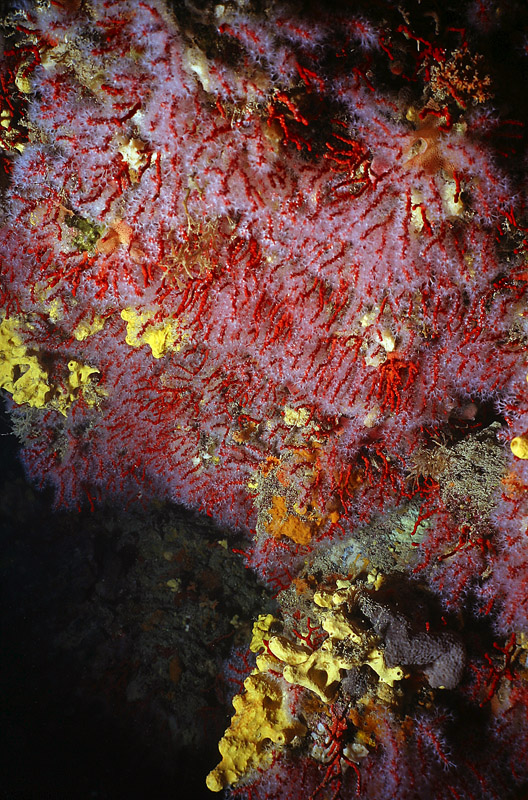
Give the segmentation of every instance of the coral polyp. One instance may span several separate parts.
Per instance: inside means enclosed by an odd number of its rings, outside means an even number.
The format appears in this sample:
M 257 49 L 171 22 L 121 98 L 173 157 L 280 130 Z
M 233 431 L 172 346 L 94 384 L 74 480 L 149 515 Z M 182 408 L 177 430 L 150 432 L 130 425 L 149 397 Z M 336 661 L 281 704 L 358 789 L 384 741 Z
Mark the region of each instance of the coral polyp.
M 487 40 L 472 3 L 440 13 L 381 1 L 376 11 L 306 9 L 234 1 L 200 9 L 189 3 L 41 0 L 6 17 L 0 119 L 4 207 L 0 230 L 1 284 L 0 377 L 30 479 L 54 489 L 57 507 L 92 508 L 111 498 L 125 506 L 161 499 L 188 506 L 247 536 L 244 559 L 276 596 L 278 616 L 261 631 L 255 670 L 246 676 L 209 788 L 249 797 L 293 797 L 303 775 L 312 797 L 504 797 L 513 778 L 527 781 L 526 761 L 501 746 L 520 728 L 526 741 L 527 517 L 526 213 L 520 184 L 522 120 L 491 111 L 499 73 L 479 49 Z M 487 724 L 489 748 L 464 747 L 454 728 L 469 707 Z M 475 618 L 487 633 L 470 634 Z M 413 595 L 422 606 L 413 619 Z

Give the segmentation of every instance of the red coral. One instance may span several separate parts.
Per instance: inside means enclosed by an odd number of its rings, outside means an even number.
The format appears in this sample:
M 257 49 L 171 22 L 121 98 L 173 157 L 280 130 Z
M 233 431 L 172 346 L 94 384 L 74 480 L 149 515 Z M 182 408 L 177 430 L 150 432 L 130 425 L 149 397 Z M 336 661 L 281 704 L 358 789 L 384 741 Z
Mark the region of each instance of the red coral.
M 498 440 L 513 480 L 525 487 L 528 477 L 506 447 L 509 439 L 528 431 L 524 319 L 519 313 L 527 288 L 525 212 L 491 147 L 497 128 L 488 110 L 471 110 L 447 69 L 454 42 L 469 59 L 469 39 L 463 26 L 427 34 L 399 18 L 390 30 L 357 16 L 330 15 L 318 21 L 244 12 L 241 6 L 218 6 L 207 37 L 199 25 L 193 44 L 160 1 L 93 0 L 89 36 L 81 24 L 87 9 L 63 1 L 18 14 L 20 42 L 5 51 L 2 66 L 3 157 L 10 179 L 0 233 L 1 297 L 6 316 L 17 313 L 24 342 L 57 384 L 72 358 L 98 369 L 98 403 L 89 403 L 80 390 L 65 417 L 51 407 L 13 409 L 25 433 L 24 461 L 33 479 L 54 486 L 58 505 L 95 504 L 111 496 L 126 503 L 166 496 L 252 534 L 275 496 L 261 478 L 269 459 L 282 466 L 272 476 L 285 506 L 313 527 L 312 542 L 303 545 L 262 532 L 245 555 L 277 593 L 288 587 L 304 558 L 355 531 L 378 511 L 406 502 L 422 503 L 411 539 L 420 531 L 418 573 L 456 608 L 470 589 L 504 632 L 526 627 L 525 497 L 518 491 L 498 498 L 494 511 L 465 519 L 435 475 L 421 475 L 414 491 L 408 489 L 413 453 L 428 446 L 431 432 L 444 430 L 456 440 L 453 415 L 460 406 L 492 404 L 506 422 Z M 385 749 L 368 760 L 361 792 L 380 797 L 375 770 L 384 767 L 396 798 L 424 789 L 416 773 L 435 757 L 441 769 L 451 767 L 439 733 L 442 720 L 416 722 L 411 737 L 416 754 L 396 776 L 397 757 L 403 745 L 394 719 L 380 720 Z M 343 730 L 333 718 L 335 757 L 323 776 L 309 766 L 311 792 L 339 789 Z M 481 767 L 467 779 L 446 781 L 443 796 L 476 796 Z M 24 106 L 12 85 L 30 75 L 34 91 Z M 407 102 L 390 89 L 399 77 L 413 88 Z M 430 84 L 434 71 L 447 96 L 434 99 Z M 507 674 L 508 666 L 488 677 L 493 690 Z M 517 142 L 518 125 L 508 120 L 503 125 Z

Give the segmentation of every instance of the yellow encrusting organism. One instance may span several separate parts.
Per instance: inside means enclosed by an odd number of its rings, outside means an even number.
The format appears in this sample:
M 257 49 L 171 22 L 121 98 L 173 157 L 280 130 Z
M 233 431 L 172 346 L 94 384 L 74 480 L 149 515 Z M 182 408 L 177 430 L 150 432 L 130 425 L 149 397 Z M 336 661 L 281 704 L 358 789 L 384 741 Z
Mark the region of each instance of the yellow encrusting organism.
M 65 416 L 69 408 L 82 392 L 85 403 L 90 406 L 95 405 L 100 397 L 106 395 L 105 390 L 93 384 L 92 376 L 100 372 L 97 368 L 72 359 L 68 363 L 68 375 L 59 386 L 50 383 L 48 373 L 42 366 L 39 360 L 39 354 L 28 349 L 24 343 L 21 334 L 24 328 L 31 329 L 29 324 L 14 316 L 2 320 L 0 327 L 0 387 L 12 394 L 14 402 L 20 405 L 28 405 L 33 407 L 55 409 Z
M 219 744 L 222 761 L 207 777 L 207 787 L 212 791 L 220 791 L 227 786 L 238 781 L 251 770 L 268 767 L 272 760 L 271 744 L 282 746 L 291 742 L 295 736 L 303 736 L 306 732 L 305 726 L 300 722 L 292 718 L 288 710 L 283 692 L 280 686 L 270 675 L 254 672 L 244 682 L 245 692 L 236 696 L 233 701 L 235 712 L 230 725 Z
M 250 651 L 257 653 L 256 667 L 244 683 L 244 691 L 232 700 L 236 712 L 219 746 L 223 761 L 208 776 L 207 785 L 210 790 L 219 791 L 229 785 L 236 784 L 256 769 L 266 769 L 272 762 L 272 745 L 289 746 L 296 737 L 305 737 L 308 729 L 305 723 L 313 713 L 319 714 L 330 708 L 338 696 L 340 684 L 349 672 L 367 665 L 377 677 L 361 702 L 365 709 L 369 702 L 386 701 L 394 696 L 394 684 L 408 676 L 401 666 L 388 667 L 385 661 L 383 646 L 370 627 L 353 611 L 358 593 L 364 590 L 364 583 L 357 584 L 352 577 L 337 578 L 333 586 L 323 586 L 313 594 L 313 603 L 308 620 L 317 621 L 324 639 L 312 640 L 293 629 L 293 636 L 273 614 L 261 614 L 254 623 Z M 293 718 L 288 706 L 289 697 L 298 697 L 301 689 L 306 690 L 302 702 L 303 713 L 302 720 Z M 382 575 L 368 574 L 367 582 L 376 592 L 383 582 Z M 369 753 L 360 740 L 360 729 L 351 747 L 361 748 L 362 758 Z M 282 629 L 284 633 L 273 633 L 272 629 Z M 375 746 L 369 735 L 366 741 Z
M 253 625 L 252 636 L 250 647 L 251 652 L 258 653 L 264 646 L 264 640 L 266 640 L 271 636 L 270 629 L 273 623 L 278 621 L 271 613 L 266 615 L 259 615 L 259 616 Z
M 170 319 L 161 324 L 150 324 L 154 315 L 147 311 L 138 311 L 132 308 L 126 308 L 121 311 L 121 317 L 127 324 L 127 330 L 126 341 L 130 346 L 139 347 L 145 344 L 150 347 L 154 358 L 160 359 L 171 350 L 179 351 L 188 337 L 182 330 L 178 320 Z
M 19 331 L 24 327 L 25 323 L 13 316 L 3 319 L 0 325 L 0 387 L 12 394 L 14 402 L 18 404 L 27 404 L 34 407 L 44 407 L 52 394 L 52 388 L 49 384 L 47 372 L 41 366 L 36 355 L 30 353 L 24 344 Z
M 322 627 L 328 634 L 328 638 L 316 649 L 312 651 L 281 636 L 271 636 L 269 640 L 269 651 L 284 665 L 282 673 L 285 680 L 312 691 L 326 704 L 334 701 L 340 681 L 346 673 L 354 664 L 338 644 L 344 641 L 356 644 L 361 644 L 364 633 L 358 623 L 343 610 L 348 602 L 352 602 L 356 589 L 352 581 L 339 581 L 335 591 L 316 592 L 314 596 L 314 604 L 325 610 L 322 614 Z M 390 668 L 386 666 L 382 652 L 374 646 L 367 654 L 366 662 L 378 676 L 380 682 L 391 687 L 405 676 L 402 668 L 398 666 Z M 263 667 L 267 654 L 263 657 L 257 657 L 257 665 Z
M 68 409 L 76 399 L 80 390 L 83 390 L 83 396 L 86 403 L 91 406 L 95 405 L 97 399 L 97 395 L 103 395 L 107 393 L 97 387 L 97 392 L 91 393 L 84 390 L 92 388 L 91 376 L 99 373 L 98 369 L 72 359 L 68 364 L 69 375 L 65 386 L 56 392 L 55 403 L 57 408 L 65 417 Z
M 518 436 L 512 440 L 510 445 L 512 453 L 519 459 L 528 460 L 528 436 Z
M 306 425 L 310 417 L 310 411 L 306 408 L 295 409 L 286 405 L 284 408 L 284 421 L 287 426 L 292 427 L 297 427 L 301 428 Z
M 82 320 L 73 331 L 73 334 L 76 340 L 83 341 L 87 338 L 97 333 L 102 330 L 105 324 L 105 318 L 95 315 L 90 321 L 86 320 Z

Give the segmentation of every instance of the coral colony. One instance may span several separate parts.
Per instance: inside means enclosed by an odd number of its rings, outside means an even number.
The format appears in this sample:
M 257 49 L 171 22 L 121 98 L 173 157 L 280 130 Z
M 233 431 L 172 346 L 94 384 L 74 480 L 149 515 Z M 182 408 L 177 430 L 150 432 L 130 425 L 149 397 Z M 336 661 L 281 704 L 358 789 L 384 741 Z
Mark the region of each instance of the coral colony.
M 231 0 L 217 5 L 118 0 L 38 0 L 9 15 L 4 26 L 0 119 L 4 209 L 0 231 L 1 275 L 0 376 L 28 474 L 37 484 L 53 486 L 57 507 L 93 508 L 111 497 L 125 506 L 159 497 L 193 508 L 248 536 L 242 556 L 276 596 L 276 612 L 255 619 L 252 641 L 225 666 L 243 676 L 208 789 L 238 798 L 506 798 L 528 779 L 528 557 L 527 228 L 521 191 L 509 163 L 521 169 L 522 122 L 496 110 L 494 81 L 479 47 L 503 11 L 498 3 L 457 4 L 458 12 L 388 2 L 342 5 L 335 11 Z

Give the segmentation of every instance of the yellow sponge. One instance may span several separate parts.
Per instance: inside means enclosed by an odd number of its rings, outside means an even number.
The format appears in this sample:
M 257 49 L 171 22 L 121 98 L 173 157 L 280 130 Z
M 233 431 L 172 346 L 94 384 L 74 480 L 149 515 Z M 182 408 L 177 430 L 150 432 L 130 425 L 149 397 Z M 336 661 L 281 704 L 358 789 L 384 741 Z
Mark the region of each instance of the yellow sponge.
M 170 319 L 163 324 L 149 324 L 153 318 L 153 314 L 147 311 L 137 311 L 131 307 L 121 310 L 121 317 L 127 324 L 127 330 L 126 341 L 130 346 L 139 347 L 145 344 L 151 348 L 153 357 L 157 359 L 161 358 L 170 350 L 180 350 L 187 337 L 176 320 Z
M 290 716 L 282 690 L 271 676 L 257 672 L 250 675 L 244 682 L 245 692 L 235 697 L 233 701 L 235 712 L 230 726 L 218 746 L 223 760 L 207 777 L 206 782 L 209 789 L 216 792 L 237 781 L 251 770 L 268 767 L 272 760 L 271 743 L 282 746 L 291 742 L 296 735 L 303 736 L 306 732 L 305 726 Z
M 513 453 L 518 459 L 528 460 L 528 436 L 519 436 L 514 438 L 511 442 L 510 446 Z
M 0 327 L 0 387 L 11 393 L 16 404 L 26 404 L 36 407 L 44 407 L 52 392 L 52 388 L 48 383 L 48 375 L 41 367 L 36 356 L 29 353 L 21 338 L 19 330 L 25 324 L 15 317 L 3 318 Z
M 49 383 L 48 373 L 40 364 L 37 353 L 32 352 L 26 348 L 20 332 L 24 327 L 29 328 L 28 324 L 16 317 L 3 318 L 0 324 L 0 388 L 4 389 L 12 394 L 14 402 L 20 405 L 24 404 L 39 408 L 53 408 L 65 416 L 82 389 L 84 400 L 88 405 L 93 406 L 101 396 L 107 395 L 103 388 L 92 385 L 91 376 L 100 372 L 97 368 L 72 360 L 68 364 L 69 375 L 62 385 L 58 386 Z

